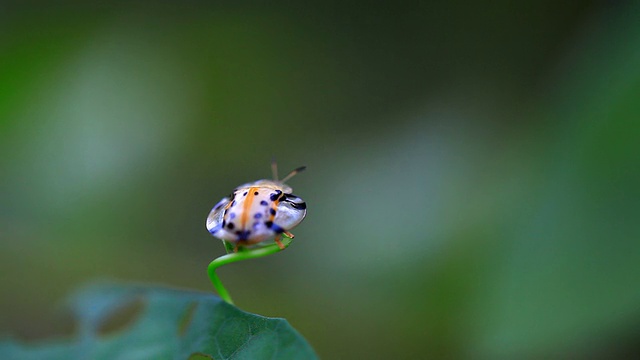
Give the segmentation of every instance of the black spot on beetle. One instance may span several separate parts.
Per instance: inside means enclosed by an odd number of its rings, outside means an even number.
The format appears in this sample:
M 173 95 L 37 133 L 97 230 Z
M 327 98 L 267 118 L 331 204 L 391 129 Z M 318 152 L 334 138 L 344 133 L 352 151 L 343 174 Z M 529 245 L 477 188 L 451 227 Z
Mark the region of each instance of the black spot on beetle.
M 279 195 L 280 194 L 275 193 L 271 193 L 273 194 L 270 194 L 270 200 L 272 201 L 276 201 L 278 199 Z
M 267 221 L 266 220 L 265 225 L 267 228 L 271 228 L 273 226 L 273 222 L 271 221 Z
M 233 230 L 235 226 L 235 225 L 231 222 L 227 224 L 227 228 L 230 230 Z
M 251 233 L 252 232 L 248 230 L 242 231 L 243 230 L 239 230 L 234 233 L 238 236 L 238 240 L 242 241 L 243 240 L 247 240 L 248 238 Z
M 285 230 L 276 224 L 275 223 L 271 225 L 271 230 L 277 233 L 283 233 Z
M 289 202 L 293 208 L 297 209 L 302 210 L 306 209 L 307 207 L 305 202 L 297 203 L 293 202 Z
M 248 192 L 244 192 L 243 196 L 247 196 Z
M 260 205 L 265 206 L 269 205 L 268 204 L 268 202 L 264 200 L 262 200 L 261 202 L 260 200 Z
M 260 219 L 262 216 L 262 214 L 260 213 L 256 213 L 254 216 L 255 219 Z
M 219 226 L 215 226 L 215 227 L 209 230 L 209 232 L 213 235 L 214 235 L 223 227 Z
M 255 196 L 259 195 L 259 192 L 255 191 L 257 192 L 254 192 L 254 195 L 257 195 Z
M 276 214 L 276 210 L 272 208 L 270 208 L 269 211 L 271 215 L 275 215 Z

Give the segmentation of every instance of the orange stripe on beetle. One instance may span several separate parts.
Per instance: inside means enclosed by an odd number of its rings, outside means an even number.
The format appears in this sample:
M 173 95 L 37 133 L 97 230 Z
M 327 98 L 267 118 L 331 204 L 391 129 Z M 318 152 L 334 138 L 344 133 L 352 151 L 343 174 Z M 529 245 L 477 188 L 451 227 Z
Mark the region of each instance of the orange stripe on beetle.
M 284 193 L 280 190 L 276 190 L 275 192 L 270 195 L 271 205 L 270 209 L 269 210 L 269 218 L 272 222 L 274 220 L 280 200 L 284 197 Z
M 269 211 L 269 218 L 272 222 L 274 219 L 277 211 L 278 202 L 274 202 Z
M 241 216 L 241 227 L 245 230 L 248 219 L 249 213 L 253 203 L 255 197 L 258 193 L 259 188 L 252 187 L 247 191 L 248 193 L 243 204 L 243 210 Z

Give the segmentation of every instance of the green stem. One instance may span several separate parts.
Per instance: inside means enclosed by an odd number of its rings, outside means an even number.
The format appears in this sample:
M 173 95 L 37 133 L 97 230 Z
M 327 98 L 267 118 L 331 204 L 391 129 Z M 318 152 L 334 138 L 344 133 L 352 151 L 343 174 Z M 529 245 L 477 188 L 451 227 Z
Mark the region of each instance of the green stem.
M 229 304 L 234 304 L 228 292 L 216 274 L 216 269 L 223 265 L 235 262 L 263 257 L 282 251 L 276 243 L 256 248 L 248 249 L 239 249 L 239 251 L 235 253 L 230 253 L 219 257 L 213 260 L 209 265 L 207 271 L 212 284 L 215 289 L 221 298 Z M 283 237 L 282 242 L 285 248 L 291 244 L 292 239 L 287 237 Z

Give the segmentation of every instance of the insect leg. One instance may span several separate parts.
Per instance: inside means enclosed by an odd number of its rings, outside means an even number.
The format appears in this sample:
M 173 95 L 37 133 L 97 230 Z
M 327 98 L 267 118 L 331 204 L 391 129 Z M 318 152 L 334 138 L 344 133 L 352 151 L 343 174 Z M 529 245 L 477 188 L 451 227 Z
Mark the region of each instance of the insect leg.
M 285 248 L 284 244 L 281 241 L 281 237 L 278 233 L 275 238 L 275 242 L 281 250 L 284 250 Z

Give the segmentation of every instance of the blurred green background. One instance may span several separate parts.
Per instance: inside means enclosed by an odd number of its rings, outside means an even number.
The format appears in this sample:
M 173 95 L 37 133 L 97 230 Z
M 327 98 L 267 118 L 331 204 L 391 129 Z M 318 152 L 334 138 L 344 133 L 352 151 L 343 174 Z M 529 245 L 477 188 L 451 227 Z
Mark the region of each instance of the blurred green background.
M 192 1 L 185 4 L 112 2 L 68 3 L 64 6 L 33 2 L 0 5 L 0 334 L 30 341 L 69 333 L 68 320 L 58 313 L 59 304 L 75 287 L 95 279 L 114 279 L 212 291 L 205 269 L 209 261 L 225 252 L 221 243 L 208 234 L 203 223 L 212 206 L 238 184 L 270 176 L 269 160 L 275 155 L 283 173 L 302 164 L 309 170 L 289 182 L 310 207 L 307 219 L 295 230 L 296 240 L 288 250 L 267 258 L 221 268 L 220 274 L 240 309 L 288 319 L 325 359 L 633 358 L 640 354 L 640 6 L 630 2 L 501 1 L 480 5 L 473 2 L 304 3 L 217 2 Z

